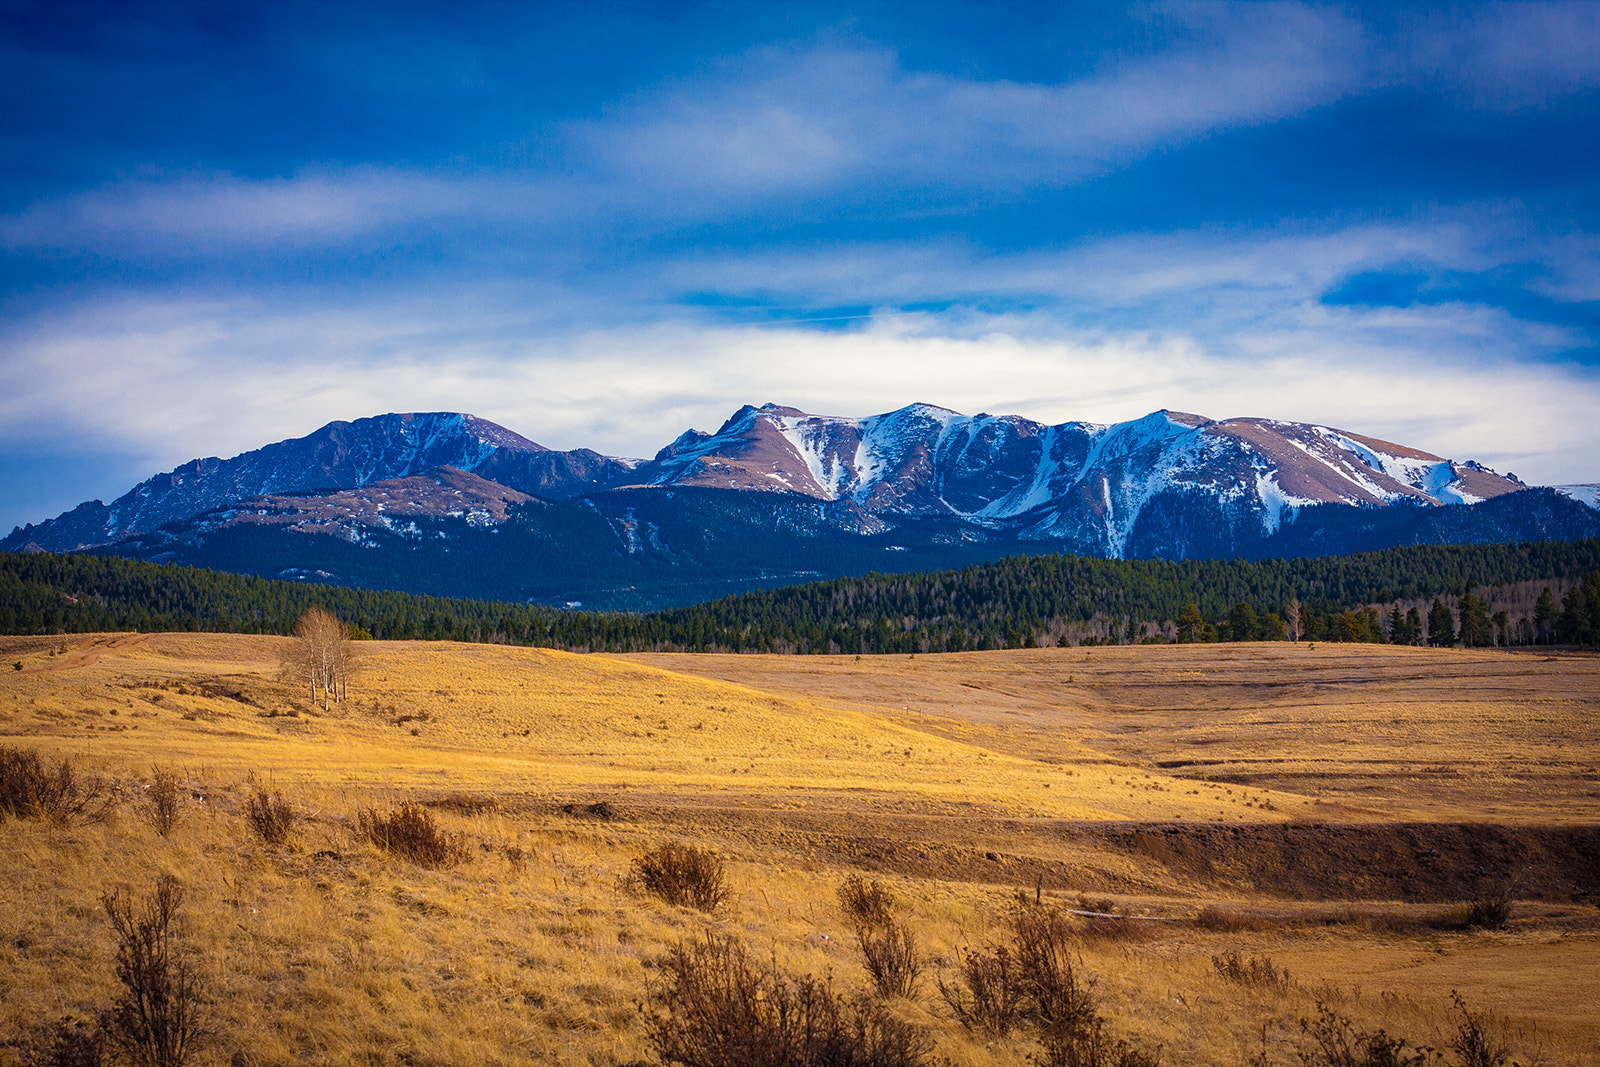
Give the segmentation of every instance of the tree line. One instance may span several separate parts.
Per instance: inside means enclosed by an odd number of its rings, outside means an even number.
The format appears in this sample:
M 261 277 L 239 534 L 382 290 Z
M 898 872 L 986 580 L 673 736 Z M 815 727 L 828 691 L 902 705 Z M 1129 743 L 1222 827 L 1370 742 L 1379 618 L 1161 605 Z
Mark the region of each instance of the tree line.
M 1063 644 L 1287 639 L 1447 644 L 1600 643 L 1600 540 L 1568 542 L 1407 547 L 1349 556 L 1255 561 L 1108 560 L 1062 554 L 1015 557 L 959 569 L 910 574 L 871 574 L 732 596 L 694 606 L 644 613 L 566 611 L 542 605 L 457 599 L 259 578 L 95 555 L 0 553 L 0 634 L 34 634 L 135 630 L 289 634 L 309 608 L 321 608 L 347 623 L 355 637 L 493 642 L 588 651 L 654 650 L 861 654 L 961 651 Z M 1493 612 L 1485 591 L 1529 581 L 1571 586 L 1559 602 L 1549 589 L 1531 613 Z

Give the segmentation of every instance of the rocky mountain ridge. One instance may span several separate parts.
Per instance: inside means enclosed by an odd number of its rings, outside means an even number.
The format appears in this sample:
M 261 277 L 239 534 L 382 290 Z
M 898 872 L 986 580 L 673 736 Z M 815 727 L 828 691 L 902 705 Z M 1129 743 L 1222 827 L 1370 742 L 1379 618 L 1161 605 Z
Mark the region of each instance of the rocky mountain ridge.
M 1404 543 L 1594 536 L 1600 514 L 1575 491 L 1534 493 L 1514 476 L 1337 428 L 1256 418 L 1221 420 L 1167 410 L 1112 426 L 1080 422 L 1046 425 L 1016 416 L 965 415 L 923 403 L 863 419 L 821 416 L 773 404 L 739 409 L 714 432 L 686 431 L 648 461 L 550 449 L 486 420 L 454 412 L 394 414 L 326 425 L 312 434 L 225 459 L 201 459 L 147 480 L 108 505 L 94 500 L 47 522 L 16 529 L 0 543 L 4 550 L 96 551 L 269 574 L 303 572 L 359 584 L 416 587 L 412 573 L 450 552 L 505 553 L 496 583 L 473 595 L 561 596 L 557 586 L 517 582 L 518 566 L 579 583 L 618 566 L 649 584 L 666 575 L 729 573 L 774 581 L 826 573 L 837 559 L 858 570 L 946 566 L 1011 552 L 1067 551 L 1095 556 L 1175 558 L 1323 554 Z

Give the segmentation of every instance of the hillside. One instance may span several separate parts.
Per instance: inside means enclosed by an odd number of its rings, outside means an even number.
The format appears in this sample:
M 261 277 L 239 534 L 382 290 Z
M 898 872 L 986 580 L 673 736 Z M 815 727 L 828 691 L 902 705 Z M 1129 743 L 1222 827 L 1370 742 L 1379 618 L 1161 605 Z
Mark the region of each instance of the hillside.
M 1185 646 L 1039 650 L 932 657 L 613 657 L 447 643 L 362 643 L 348 700 L 322 712 L 277 674 L 284 638 L 172 634 L 0 639 L 0 653 L 23 666 L 0 675 L 0 744 L 73 759 L 80 775 L 108 777 L 118 813 L 103 822 L 0 818 L 0 845 L 19 860 L 0 873 L 0 902 L 15 921 L 0 949 L 0 1063 L 11 1064 L 62 1015 L 84 1019 L 116 993 L 112 941 L 99 894 L 118 887 L 142 894 L 163 871 L 184 885 L 182 952 L 215 995 L 200 1062 L 227 1062 L 239 1050 L 258 1063 L 655 1063 L 644 1016 L 674 945 L 726 935 L 793 975 L 825 973 L 842 996 L 872 988 L 836 889 L 852 873 L 886 886 L 927 968 L 912 995 L 886 1004 L 952 1065 L 1022 1067 L 1041 1047 L 1027 1026 L 997 1037 L 964 1030 L 937 991 L 968 950 L 1002 936 L 1011 907 L 1063 908 L 1074 951 L 1111 1033 L 1180 1063 L 1229 1067 L 1264 1049 L 1270 1063 L 1294 1063 L 1306 1040 L 1297 1021 L 1330 1004 L 1356 1028 L 1447 1046 L 1458 1024 L 1452 989 L 1526 1060 L 1583 1065 L 1600 1039 L 1600 930 L 1595 919 L 1599 665 L 1591 655 L 1307 645 Z M 715 915 L 664 904 L 628 881 L 635 860 L 671 840 L 712 850 L 725 862 L 731 897 Z M 417 799 L 467 850 L 437 870 L 405 861 L 362 837 L 358 812 Z M 252 834 L 246 808 L 265 787 L 303 815 L 290 847 L 273 847 Z M 1483 881 L 1519 874 L 1511 921 L 1500 931 L 1470 929 L 1464 918 Z M 150 821 L 156 770 L 178 776 L 177 822 L 166 837 Z

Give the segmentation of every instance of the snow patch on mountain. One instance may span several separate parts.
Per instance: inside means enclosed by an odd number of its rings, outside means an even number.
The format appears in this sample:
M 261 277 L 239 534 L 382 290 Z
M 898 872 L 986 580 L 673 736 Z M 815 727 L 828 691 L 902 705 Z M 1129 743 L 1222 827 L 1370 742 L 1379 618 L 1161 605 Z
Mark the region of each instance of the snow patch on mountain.
M 1586 506 L 1600 510 L 1600 484 L 1594 483 L 1583 484 L 1561 485 L 1549 487 L 1556 491 Z
M 1274 533 L 1282 526 L 1286 512 L 1291 519 L 1301 508 L 1312 505 L 1315 501 L 1285 491 L 1277 482 L 1274 471 L 1257 469 L 1255 484 L 1256 495 L 1263 508 L 1263 529 L 1268 534 Z

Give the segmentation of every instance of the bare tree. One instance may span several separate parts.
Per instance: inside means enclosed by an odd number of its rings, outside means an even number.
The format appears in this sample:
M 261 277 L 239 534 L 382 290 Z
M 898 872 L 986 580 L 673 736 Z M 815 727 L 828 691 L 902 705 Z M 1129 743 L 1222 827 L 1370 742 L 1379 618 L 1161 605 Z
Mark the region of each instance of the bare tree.
M 311 607 L 298 619 L 293 630 L 294 641 L 286 665 L 286 672 L 308 686 L 313 705 L 320 699 L 325 709 L 334 701 L 345 699 L 349 674 L 348 627 L 333 614 L 320 607 Z
M 1297 598 L 1293 598 L 1290 602 L 1286 610 L 1285 620 L 1287 625 L 1287 636 L 1289 641 L 1293 642 L 1297 641 L 1301 635 L 1301 605 Z

